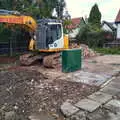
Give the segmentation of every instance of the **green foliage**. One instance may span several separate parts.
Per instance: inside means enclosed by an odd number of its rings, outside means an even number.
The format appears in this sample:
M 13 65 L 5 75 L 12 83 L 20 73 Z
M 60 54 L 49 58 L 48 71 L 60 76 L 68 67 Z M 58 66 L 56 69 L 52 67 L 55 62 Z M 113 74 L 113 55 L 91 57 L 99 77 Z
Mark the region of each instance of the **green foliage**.
M 88 25 L 83 25 L 80 30 L 77 36 L 76 35 L 77 40 L 78 40 L 85 41 L 87 38 L 87 34 L 89 31 Z M 79 42 L 80 42 L 81 41 L 79 41 Z
M 52 17 L 52 13 L 53 11 L 56 7 L 58 0 L 37 0 L 33 2 L 33 0 L 0 0 L 0 9 L 12 10 L 16 10 L 22 13 L 33 16 L 33 17 L 37 18 L 50 17 L 48 18 Z M 61 9 L 59 10 L 62 10 L 63 9 L 61 5 Z
M 3 42 L 8 43 L 9 42 L 9 38 L 11 35 L 11 31 L 9 29 L 5 28 L 1 30 L 0 33 L 0 43 Z
M 29 7 L 29 6 L 32 1 L 33 0 L 0 0 L 0 7 L 1 9 L 14 10 L 19 10 L 17 11 L 21 10 L 20 11 L 25 7 Z
M 109 40 L 109 43 L 112 39 L 113 38 L 107 39 L 106 37 L 107 35 L 111 35 L 112 37 L 112 33 L 104 31 L 96 27 L 94 27 L 88 24 L 86 24 L 82 26 L 77 36 L 76 37 L 76 38 L 80 44 L 81 43 L 86 44 L 91 47 L 103 47 L 104 43 L 108 42 Z
M 119 54 L 120 56 L 120 48 L 94 48 L 94 50 L 100 53 L 105 54 Z
M 108 42 L 112 42 L 110 41 L 113 40 L 113 36 L 111 32 L 105 31 L 104 32 L 101 28 L 101 14 L 97 5 L 96 3 L 92 8 L 90 12 L 89 18 L 88 19 L 88 23 L 84 25 L 82 25 L 78 34 L 76 37 L 76 38 L 80 44 L 81 43 L 86 44 L 91 47 L 103 47 L 104 44 Z M 111 37 L 108 37 L 109 36 Z
M 64 33 L 67 34 L 68 34 L 69 30 L 67 27 L 68 25 L 72 24 L 72 21 L 69 19 L 65 19 L 64 21 L 63 19 L 63 23 Z
M 0 33 L 3 32 L 5 26 L 2 24 L 0 24 Z
M 88 23 L 89 23 L 94 27 L 95 26 L 100 27 L 101 21 L 101 12 L 100 12 L 97 4 L 95 4 L 92 8 L 90 12 L 90 14 L 88 19 Z
M 59 0 L 41 0 L 43 1 L 39 2 L 39 5 L 37 2 L 36 6 L 39 8 L 41 17 L 46 17 L 44 18 L 50 17 L 48 18 L 52 17 L 52 13 L 53 11 L 56 7 L 57 1 Z

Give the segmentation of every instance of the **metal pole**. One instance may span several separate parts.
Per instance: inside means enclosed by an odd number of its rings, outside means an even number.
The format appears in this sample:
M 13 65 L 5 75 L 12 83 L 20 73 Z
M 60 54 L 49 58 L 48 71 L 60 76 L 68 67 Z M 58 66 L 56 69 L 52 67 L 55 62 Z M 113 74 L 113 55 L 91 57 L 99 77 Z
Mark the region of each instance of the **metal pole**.
M 12 45 L 12 37 L 10 37 L 10 58 L 13 54 Z

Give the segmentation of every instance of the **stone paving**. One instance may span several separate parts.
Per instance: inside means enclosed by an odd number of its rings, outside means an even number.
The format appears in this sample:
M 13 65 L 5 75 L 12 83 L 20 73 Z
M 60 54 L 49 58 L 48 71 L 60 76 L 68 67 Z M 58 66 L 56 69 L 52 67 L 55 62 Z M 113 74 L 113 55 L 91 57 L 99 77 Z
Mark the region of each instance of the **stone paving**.
M 90 99 L 83 99 L 74 105 L 76 106 L 76 107 L 86 111 L 91 112 L 95 111 L 99 106 L 100 108 L 101 103 Z
M 61 109 L 64 115 L 67 117 L 71 116 L 71 114 L 73 114 L 79 111 L 79 109 L 71 104 L 72 103 L 66 102 L 65 103 L 64 102 L 62 106 L 61 104 Z
M 111 81 L 111 82 L 99 91 L 95 93 L 94 93 L 86 98 L 81 100 L 77 103 L 73 105 L 71 103 L 72 107 L 69 106 L 69 108 L 72 108 L 73 106 L 79 109 L 79 111 L 69 112 L 74 110 L 70 109 L 67 109 L 67 113 L 73 113 L 68 115 L 70 116 L 65 119 L 68 120 L 120 120 L 120 85 L 120 78 L 119 76 L 115 78 Z M 63 103 L 61 110 L 61 111 L 65 112 L 66 106 L 65 107 Z M 80 117 L 79 115 L 80 112 Z
M 95 93 L 91 94 L 93 95 L 88 96 L 89 99 L 99 102 L 102 104 L 106 103 L 107 102 L 112 99 L 112 95 L 107 94 L 102 92 L 97 92 Z

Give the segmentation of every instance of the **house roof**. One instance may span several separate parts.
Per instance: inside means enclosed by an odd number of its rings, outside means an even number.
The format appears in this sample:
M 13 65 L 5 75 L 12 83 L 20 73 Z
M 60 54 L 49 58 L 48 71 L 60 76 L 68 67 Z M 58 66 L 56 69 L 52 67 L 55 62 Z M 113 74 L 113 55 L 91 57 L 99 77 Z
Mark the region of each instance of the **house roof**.
M 69 29 L 73 29 L 77 28 L 82 20 L 84 21 L 83 17 L 78 17 L 80 18 L 73 18 L 71 19 L 72 23 L 66 27 Z
M 115 22 L 120 22 L 120 8 L 119 11 L 116 17 Z

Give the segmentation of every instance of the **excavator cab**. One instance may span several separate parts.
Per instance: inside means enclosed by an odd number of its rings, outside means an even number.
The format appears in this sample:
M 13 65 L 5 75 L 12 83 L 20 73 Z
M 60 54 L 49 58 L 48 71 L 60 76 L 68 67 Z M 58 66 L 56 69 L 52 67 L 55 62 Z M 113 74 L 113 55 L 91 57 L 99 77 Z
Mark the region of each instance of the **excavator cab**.
M 63 49 L 64 47 L 64 43 L 63 32 L 62 21 L 53 19 L 40 19 L 42 20 L 38 20 L 36 34 L 36 49 L 42 51 L 50 51 L 54 50 Z

